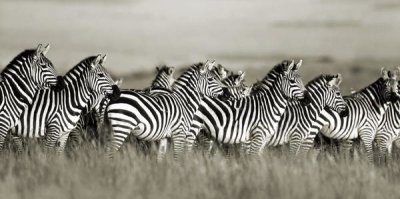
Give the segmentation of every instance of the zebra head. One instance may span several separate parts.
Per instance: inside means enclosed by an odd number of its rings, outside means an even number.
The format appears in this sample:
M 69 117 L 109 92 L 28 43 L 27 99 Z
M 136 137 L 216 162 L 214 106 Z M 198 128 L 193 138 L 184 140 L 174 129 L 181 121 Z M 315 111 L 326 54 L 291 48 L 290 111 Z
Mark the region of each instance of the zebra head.
M 300 60 L 296 65 L 293 60 L 291 62 L 287 61 L 282 62 L 281 82 L 280 87 L 281 85 L 281 91 L 282 91 L 285 98 L 299 100 L 303 105 L 307 105 L 311 102 L 309 93 L 306 90 L 304 86 L 300 76 L 297 72 L 301 66 L 302 64 L 302 60 Z
M 173 76 L 174 74 L 174 67 L 169 67 L 165 65 L 164 66 L 158 67 L 156 67 L 157 72 L 155 80 L 153 82 L 151 87 L 156 88 L 164 88 L 170 90 L 171 90 L 171 87 L 175 80 Z
M 222 100 L 239 99 L 249 95 L 248 91 L 249 93 L 249 87 L 247 86 L 243 83 L 245 75 L 245 73 L 239 70 L 238 74 L 231 73 L 229 76 L 224 79 L 220 82 L 224 85 L 223 90 L 223 94 L 218 98 Z
M 220 96 L 223 92 L 221 83 L 217 77 L 212 73 L 211 72 L 214 67 L 215 61 L 216 60 L 212 61 L 206 60 L 208 61 L 204 64 L 200 65 L 199 72 L 200 76 L 199 77 L 199 92 L 204 95 L 212 97 Z
M 340 91 L 340 87 L 339 86 L 342 80 L 342 78 L 340 74 L 336 74 L 338 75 L 325 75 L 324 78 L 324 83 L 323 87 L 327 89 L 326 90 L 325 93 L 320 93 L 326 95 L 326 101 L 325 105 L 329 108 L 337 112 L 342 117 L 347 117 L 349 113 L 349 110 L 347 104 L 344 99 Z
M 236 74 L 232 73 L 227 77 L 220 82 L 225 86 L 230 87 L 237 87 L 242 86 L 243 82 L 244 82 L 245 72 L 240 71 Z
M 381 77 L 383 80 L 383 84 L 384 88 L 380 90 L 381 94 L 386 102 L 391 102 L 393 103 L 399 100 L 400 99 L 398 91 L 397 72 L 395 72 L 389 71 L 383 68 L 382 67 L 381 73 Z
M 106 55 L 102 56 L 99 54 L 92 62 L 90 65 L 90 69 L 87 80 L 89 85 L 89 89 L 93 92 L 95 93 L 99 93 L 104 96 L 112 94 L 115 95 L 119 95 L 120 91 L 118 86 L 116 84 L 111 77 L 111 76 L 103 66 L 103 64 L 106 58 Z
M 243 85 L 236 87 L 223 87 L 223 94 L 217 97 L 220 99 L 223 100 L 233 100 L 242 98 L 250 95 L 252 88 L 253 87 L 249 86 L 243 84 Z
M 227 79 L 228 74 L 228 70 L 220 64 L 216 65 L 218 66 L 212 68 L 211 71 L 211 73 L 215 76 L 217 80 L 221 81 L 225 79 L 226 77 Z
M 31 76 L 35 84 L 40 88 L 50 88 L 51 86 L 55 86 L 57 83 L 57 77 L 55 69 L 51 61 L 46 57 L 45 56 L 48 51 L 50 47 L 48 43 L 45 47 L 42 47 L 42 44 L 39 44 L 36 50 L 33 52 L 31 60 L 31 67 L 28 68 L 30 71 Z

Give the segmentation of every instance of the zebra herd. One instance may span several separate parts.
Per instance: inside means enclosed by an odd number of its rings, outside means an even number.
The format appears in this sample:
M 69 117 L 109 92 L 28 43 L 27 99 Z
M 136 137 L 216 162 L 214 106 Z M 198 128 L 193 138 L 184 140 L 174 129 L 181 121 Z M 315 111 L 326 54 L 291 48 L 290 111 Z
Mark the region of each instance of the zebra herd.
M 174 75 L 174 68 L 165 66 L 157 68 L 157 74 L 150 87 L 142 90 L 132 89 L 120 89 L 120 81 L 114 81 L 104 66 L 106 55 L 88 56 L 62 76 L 58 76 L 51 61 L 45 57 L 50 45 L 39 45 L 36 49 L 26 50 L 19 54 L 5 67 L 0 76 L 0 150 L 3 150 L 6 137 L 10 136 L 11 144 L 16 146 L 18 153 L 22 153 L 25 138 L 42 138 L 45 152 L 55 151 L 62 153 L 67 145 L 76 148 L 84 141 L 98 141 L 103 134 L 108 134 L 109 138 L 103 142 L 107 152 L 111 157 L 121 147 L 130 135 L 141 141 L 158 142 L 158 158 L 163 159 L 167 151 L 167 145 L 171 141 L 174 158 L 180 158 L 184 151 L 191 152 L 195 146 L 203 145 L 209 154 L 216 143 L 227 146 L 238 143 L 244 154 L 260 156 L 266 148 L 288 144 L 290 148 L 289 153 L 297 157 L 305 155 L 314 145 L 314 140 L 320 134 L 339 141 L 343 154 L 348 153 L 354 139 L 360 138 L 364 146 L 368 160 L 373 162 L 373 145 L 377 145 L 379 157 L 384 160 L 391 159 L 392 143 L 400 143 L 400 97 L 397 78 L 399 70 L 393 71 L 382 69 L 380 76 L 377 80 L 363 89 L 348 96 L 342 96 L 340 89 L 342 78 L 340 74 L 322 74 L 304 85 L 298 73 L 303 61 L 283 61 L 272 68 L 261 81 L 249 87 L 244 83 L 245 73 L 240 71 L 235 73 L 212 61 L 192 65 L 175 80 Z M 97 132 L 93 138 L 81 132 L 89 125 L 85 117 L 90 113 L 94 113 L 99 130 L 107 126 L 110 131 Z

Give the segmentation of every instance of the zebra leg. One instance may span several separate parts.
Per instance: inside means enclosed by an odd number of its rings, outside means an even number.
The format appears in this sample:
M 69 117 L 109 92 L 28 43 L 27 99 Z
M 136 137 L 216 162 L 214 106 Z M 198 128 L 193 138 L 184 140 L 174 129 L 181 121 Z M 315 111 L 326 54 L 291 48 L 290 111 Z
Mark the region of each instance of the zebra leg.
M 80 145 L 81 141 L 80 130 L 77 128 L 73 128 L 75 129 L 72 129 L 66 142 L 66 146 L 67 144 L 71 149 L 75 149 L 76 148 Z
M 341 153 L 343 154 L 345 159 L 348 160 L 350 159 L 350 151 L 353 145 L 353 140 L 342 140 L 340 143 L 340 148 L 339 146 L 340 152 Z
M 214 147 L 214 141 L 212 139 L 208 138 L 207 137 L 205 141 L 204 139 L 204 145 L 205 151 L 207 155 L 212 155 L 213 145 Z
M 300 133 L 296 132 L 294 132 L 291 137 L 290 140 L 290 148 L 289 152 L 292 157 L 294 157 L 298 155 L 300 150 L 303 138 L 302 137 Z
M 204 145 L 200 148 L 202 148 L 205 153 L 205 154 L 210 155 L 211 155 L 213 147 L 214 142 L 213 141 L 213 140 L 208 137 L 203 133 L 201 133 L 197 136 L 199 145 Z
M 49 151 L 54 148 L 57 141 L 60 137 L 60 135 L 56 127 L 49 127 L 46 132 L 45 144 L 44 149 L 45 147 L 45 152 L 47 153 L 51 152 Z
M 59 154 L 63 153 L 67 142 L 68 138 L 70 134 L 70 132 L 66 132 L 68 133 L 65 133 L 62 135 L 61 136 L 58 140 L 57 142 L 59 143 L 56 145 L 56 150 L 58 154 Z
M 159 141 L 160 142 L 159 144 L 157 158 L 158 161 L 163 161 L 161 160 L 165 159 L 165 153 L 166 155 L 168 141 L 167 138 L 164 138 Z
M 388 137 L 384 135 L 389 135 L 389 134 L 382 132 L 378 132 L 380 133 L 376 136 L 376 140 L 378 147 L 378 159 L 380 164 L 383 164 L 387 162 L 388 152 L 389 141 L 389 137 Z M 391 145 L 390 146 L 391 148 Z
M 0 153 L 3 152 L 6 138 L 7 134 L 8 136 L 9 125 L 3 124 L 1 125 L 0 126 Z
M 261 156 L 263 151 L 264 150 L 262 150 L 265 145 L 268 141 L 265 140 L 267 140 L 265 135 L 261 131 L 257 130 L 258 131 L 253 131 L 255 132 L 251 134 L 250 139 L 251 141 L 249 154 L 253 156 L 254 155 L 256 155 Z
M 193 147 L 196 140 L 196 136 L 193 134 L 189 133 L 186 138 L 186 149 L 188 153 L 191 153 L 193 151 Z
M 12 139 L 13 146 L 14 146 L 16 151 L 16 155 L 18 156 L 22 155 L 23 149 L 23 143 L 21 138 L 17 136 L 13 136 Z
M 106 147 L 106 152 L 110 158 L 112 158 L 114 153 L 115 152 L 119 150 L 119 149 L 125 141 L 131 131 L 131 129 L 127 128 L 112 128 L 112 134 L 111 141 Z
M 172 134 L 173 148 L 174 154 L 174 159 L 176 160 L 180 157 L 184 150 L 185 146 L 185 142 L 186 136 L 185 132 L 181 129 L 178 130 Z
M 240 147 L 241 149 L 241 153 L 244 154 L 248 154 L 250 153 L 251 141 L 249 140 L 244 141 L 246 142 L 242 142 Z
M 373 151 L 372 147 L 374 136 L 373 138 L 372 133 L 362 132 L 361 134 L 360 132 L 360 137 L 363 142 L 365 150 L 367 154 L 368 161 L 371 163 L 373 163 Z
M 313 149 L 314 143 L 314 141 L 315 137 L 308 136 L 308 137 L 304 139 L 302 143 L 300 144 L 299 155 L 301 157 L 306 157 L 309 152 L 312 147 Z

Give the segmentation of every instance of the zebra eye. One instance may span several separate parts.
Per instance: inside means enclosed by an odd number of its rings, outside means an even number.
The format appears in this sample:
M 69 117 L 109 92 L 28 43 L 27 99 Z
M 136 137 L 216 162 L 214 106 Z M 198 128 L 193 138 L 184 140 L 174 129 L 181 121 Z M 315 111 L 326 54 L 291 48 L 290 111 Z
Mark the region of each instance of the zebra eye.
M 102 78 L 106 77 L 105 76 L 103 73 L 99 73 L 98 76 Z
M 289 82 L 292 83 L 296 83 L 295 80 L 291 79 L 289 79 Z

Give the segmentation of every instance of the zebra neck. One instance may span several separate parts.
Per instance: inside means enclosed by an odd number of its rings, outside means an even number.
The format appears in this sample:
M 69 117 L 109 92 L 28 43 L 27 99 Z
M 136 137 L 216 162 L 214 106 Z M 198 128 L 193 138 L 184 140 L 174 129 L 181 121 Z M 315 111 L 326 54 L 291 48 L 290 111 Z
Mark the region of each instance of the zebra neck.
M 325 107 L 326 105 L 325 101 L 319 98 L 319 96 L 311 94 L 311 92 L 310 91 L 311 99 L 311 103 L 306 107 L 305 108 L 307 111 L 308 116 L 313 120 L 311 121 L 315 121 L 319 115 Z
M 84 110 L 85 110 L 88 105 L 91 96 L 91 92 L 86 81 L 82 80 L 74 80 L 69 78 L 65 78 L 64 80 L 66 85 L 66 88 L 62 90 L 62 91 L 67 98 L 68 104 L 73 112 L 81 114 L 80 113 Z
M 17 67 L 12 68 L 14 69 L 9 69 L 6 73 L 2 74 L 4 79 L 2 84 L 5 89 L 8 90 L 8 94 L 13 95 L 15 99 L 21 102 L 28 104 L 32 103 L 34 95 L 38 89 L 38 86 L 34 83 L 32 79 L 25 71 L 21 69 L 21 66 Z M 22 63 L 21 61 L 21 64 L 29 64 L 27 63 Z
M 322 84 L 312 84 L 314 85 L 309 85 L 308 84 L 307 89 L 310 95 L 311 101 L 311 103 L 307 106 L 305 108 L 307 111 L 308 109 L 307 113 L 311 119 L 315 120 L 325 107 L 327 103 L 327 97 L 325 91 Z
M 263 86 L 268 89 L 259 90 L 261 96 L 262 95 L 265 101 L 271 105 L 270 107 L 268 106 L 263 106 L 266 111 L 278 116 L 282 116 L 288 104 L 288 100 L 284 95 L 281 90 L 281 80 L 282 79 L 278 78 L 274 80 L 276 81 L 268 81 L 271 83 L 267 85 L 263 85 Z
M 367 108 L 372 108 L 376 114 L 383 114 L 387 108 L 389 104 L 389 103 L 385 101 L 383 97 L 380 93 L 383 88 L 379 86 L 376 82 L 365 88 L 359 92 L 352 95 L 355 95 L 364 102 L 367 106 Z
M 153 81 L 151 85 L 152 88 L 165 88 L 170 90 L 171 88 L 171 84 L 170 80 L 166 77 L 161 75 L 158 75 Z
M 198 90 L 193 82 L 192 83 L 176 82 L 175 83 L 176 86 L 172 95 L 176 96 L 175 98 L 180 101 L 179 102 L 182 107 L 183 105 L 185 111 L 192 113 L 194 113 L 197 109 L 200 103 L 201 98 L 200 93 L 196 90 Z

